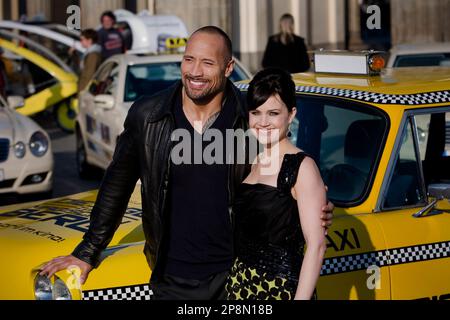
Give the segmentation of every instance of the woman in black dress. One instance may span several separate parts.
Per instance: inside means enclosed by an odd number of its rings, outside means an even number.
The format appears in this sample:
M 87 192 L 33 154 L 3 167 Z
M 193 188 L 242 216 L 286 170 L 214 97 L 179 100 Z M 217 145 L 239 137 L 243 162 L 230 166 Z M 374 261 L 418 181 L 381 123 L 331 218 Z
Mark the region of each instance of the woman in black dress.
M 320 272 L 326 248 L 325 231 L 321 219 L 321 208 L 326 202 L 326 191 L 318 169 L 313 159 L 291 143 L 288 138 L 290 124 L 295 117 L 296 111 L 295 86 L 290 75 L 281 69 L 269 68 L 258 73 L 250 83 L 247 96 L 250 128 L 264 148 L 252 165 L 251 171 L 242 184 L 236 198 L 234 207 L 235 235 L 235 261 L 226 285 L 228 299 L 310 299 L 315 297 L 315 288 Z M 304 255 L 305 244 L 307 248 Z
M 284 14 L 280 19 L 280 32 L 269 37 L 264 54 L 262 62 L 262 66 L 265 68 L 270 67 L 277 67 L 292 73 L 305 72 L 309 70 L 310 66 L 310 61 L 305 43 L 303 38 L 294 34 L 294 17 L 290 14 Z

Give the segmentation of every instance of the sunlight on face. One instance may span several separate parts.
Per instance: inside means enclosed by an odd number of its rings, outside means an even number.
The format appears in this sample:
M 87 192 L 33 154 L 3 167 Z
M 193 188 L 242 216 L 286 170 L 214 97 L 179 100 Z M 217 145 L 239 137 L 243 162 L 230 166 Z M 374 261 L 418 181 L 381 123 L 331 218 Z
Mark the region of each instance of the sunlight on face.
M 250 111 L 249 116 L 249 124 L 253 134 L 254 134 L 260 143 L 264 145 L 273 145 L 286 138 L 289 126 L 295 116 L 296 110 L 294 107 L 290 113 L 287 107 L 278 94 L 272 96 L 263 104 L 254 110 Z
M 217 94 L 222 91 L 225 85 L 227 77 L 231 74 L 233 67 L 232 61 L 225 64 L 225 56 L 224 58 L 225 45 L 223 39 L 218 36 L 202 32 L 198 32 L 190 38 L 181 64 L 182 80 L 185 90 L 189 98 L 193 100 L 202 100 L 214 97 Z

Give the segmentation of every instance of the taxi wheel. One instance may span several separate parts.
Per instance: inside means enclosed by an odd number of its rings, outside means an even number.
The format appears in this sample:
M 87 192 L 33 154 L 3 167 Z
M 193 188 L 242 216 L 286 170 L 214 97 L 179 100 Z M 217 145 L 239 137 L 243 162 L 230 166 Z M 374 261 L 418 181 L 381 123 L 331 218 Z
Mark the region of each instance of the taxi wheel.
M 82 136 L 81 135 L 79 131 L 77 129 L 76 136 L 76 159 L 77 171 L 81 179 L 87 179 L 91 178 L 94 174 L 95 172 L 95 168 L 87 162 L 87 156 L 85 147 Z
M 77 114 L 76 109 L 74 106 L 73 98 L 65 101 L 54 107 L 54 114 L 55 120 L 58 126 L 64 131 L 68 133 L 73 133 L 75 128 L 75 121 Z

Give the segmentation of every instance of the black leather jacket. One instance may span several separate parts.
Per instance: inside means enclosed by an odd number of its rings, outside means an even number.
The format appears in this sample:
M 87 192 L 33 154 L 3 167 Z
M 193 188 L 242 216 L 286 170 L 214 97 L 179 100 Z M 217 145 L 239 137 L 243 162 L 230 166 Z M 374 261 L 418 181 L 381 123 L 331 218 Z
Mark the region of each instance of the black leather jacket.
M 143 212 L 142 216 L 143 228 L 146 240 L 144 251 L 152 272 L 152 281 L 159 277 L 158 260 L 160 259 L 166 231 L 165 216 L 166 197 L 169 185 L 170 153 L 173 145 L 170 138 L 175 126 L 172 110 L 177 97 L 181 92 L 181 81 L 168 89 L 151 97 L 145 97 L 138 100 L 131 106 L 124 124 L 124 130 L 118 139 L 112 162 L 107 169 L 99 190 L 97 199 L 92 211 L 89 230 L 85 234 L 81 243 L 77 246 L 72 254 L 76 257 L 96 267 L 100 264 L 100 253 L 106 248 L 120 224 L 130 198 L 138 179 L 141 179 L 142 208 Z M 232 99 L 235 110 L 233 129 L 248 129 L 247 114 L 239 90 L 228 80 L 226 94 L 226 99 Z M 234 190 L 242 181 L 249 169 L 248 165 L 235 164 L 229 166 L 228 192 L 230 216 L 234 195 Z

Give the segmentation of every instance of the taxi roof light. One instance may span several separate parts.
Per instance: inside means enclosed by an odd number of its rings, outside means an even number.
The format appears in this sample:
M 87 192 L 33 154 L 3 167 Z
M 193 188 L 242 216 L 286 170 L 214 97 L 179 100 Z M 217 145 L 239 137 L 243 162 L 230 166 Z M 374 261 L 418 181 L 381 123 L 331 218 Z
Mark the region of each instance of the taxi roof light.
M 355 52 L 342 50 L 329 51 L 321 50 L 313 53 L 315 73 L 332 73 L 345 74 L 368 75 L 373 75 L 378 74 L 385 65 L 385 59 L 383 56 L 384 53 L 379 51 L 365 51 Z

